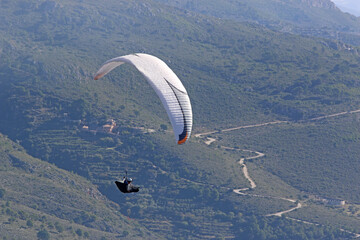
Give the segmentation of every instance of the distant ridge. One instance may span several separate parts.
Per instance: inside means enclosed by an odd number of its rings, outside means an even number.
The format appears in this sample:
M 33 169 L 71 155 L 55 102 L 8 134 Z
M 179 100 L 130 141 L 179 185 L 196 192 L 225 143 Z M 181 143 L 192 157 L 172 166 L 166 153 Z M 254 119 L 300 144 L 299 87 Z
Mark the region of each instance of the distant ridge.
M 194 3 L 188 1 L 164 0 L 154 0 L 174 6 L 207 15 L 243 22 L 255 22 L 273 30 L 292 33 L 307 36 L 312 36 L 338 40 L 350 44 L 360 46 L 360 19 L 343 12 L 330 0 L 244 0 L 238 3 L 234 1 L 226 0 L 221 1 L 217 0 L 199 0 Z
M 332 1 L 328 0 L 300 0 L 301 2 L 307 4 L 308 6 L 317 7 L 328 9 L 336 9 L 336 7 L 334 3 Z M 288 1 L 283 1 L 286 2 L 290 2 Z

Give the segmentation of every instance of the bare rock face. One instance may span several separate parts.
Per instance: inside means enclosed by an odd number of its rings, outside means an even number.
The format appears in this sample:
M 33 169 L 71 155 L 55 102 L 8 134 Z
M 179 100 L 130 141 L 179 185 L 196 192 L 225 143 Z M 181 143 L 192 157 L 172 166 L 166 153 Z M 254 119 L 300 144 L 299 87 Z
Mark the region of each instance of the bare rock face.
M 302 4 L 303 3 L 306 4 L 312 7 L 316 7 L 328 9 L 335 9 L 336 7 L 334 3 L 329 0 L 300 0 Z

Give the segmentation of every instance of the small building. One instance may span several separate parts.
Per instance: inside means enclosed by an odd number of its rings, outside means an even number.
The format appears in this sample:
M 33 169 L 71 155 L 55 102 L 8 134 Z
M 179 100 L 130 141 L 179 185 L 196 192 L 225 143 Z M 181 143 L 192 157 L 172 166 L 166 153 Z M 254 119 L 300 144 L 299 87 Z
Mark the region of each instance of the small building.
M 115 120 L 111 119 L 107 121 L 105 125 L 102 126 L 102 130 L 107 133 L 112 133 L 113 129 L 116 127 L 116 123 Z
M 346 202 L 344 201 L 346 200 L 332 199 L 327 199 L 327 205 L 336 206 L 344 206 Z
M 83 125 L 81 130 L 84 131 L 89 131 L 89 126 L 84 125 L 84 127 Z
M 332 199 L 325 198 L 321 199 L 322 202 L 327 205 L 332 206 L 344 206 L 346 204 L 345 200 L 336 199 Z

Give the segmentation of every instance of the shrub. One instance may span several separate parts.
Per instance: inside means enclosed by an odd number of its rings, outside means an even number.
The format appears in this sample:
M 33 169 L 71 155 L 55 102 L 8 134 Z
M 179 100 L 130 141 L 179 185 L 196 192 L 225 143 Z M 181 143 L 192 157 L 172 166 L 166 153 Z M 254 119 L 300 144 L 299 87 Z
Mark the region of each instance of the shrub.
M 32 220 L 27 220 L 26 225 L 29 227 L 33 227 L 33 224 Z
M 42 229 L 44 230 L 40 230 L 37 234 L 38 239 L 41 240 L 48 240 L 50 239 L 50 235 L 46 229 Z
M 77 235 L 81 237 L 83 235 L 83 231 L 81 229 L 77 229 L 75 232 Z
M 2 199 L 3 198 L 5 194 L 5 190 L 4 189 L 0 189 L 0 199 Z
M 164 131 L 168 129 L 168 126 L 164 124 L 161 124 L 160 126 L 161 130 L 163 130 Z
M 58 223 L 60 222 L 55 222 L 54 226 L 55 224 L 55 228 L 59 233 L 63 232 L 63 227 Z

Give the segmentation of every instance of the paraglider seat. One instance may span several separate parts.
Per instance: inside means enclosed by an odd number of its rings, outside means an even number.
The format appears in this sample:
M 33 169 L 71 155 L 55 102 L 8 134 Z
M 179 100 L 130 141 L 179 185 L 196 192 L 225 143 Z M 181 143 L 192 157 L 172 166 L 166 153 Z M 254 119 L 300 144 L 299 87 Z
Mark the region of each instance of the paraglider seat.
M 115 183 L 120 191 L 124 193 L 138 192 L 140 187 L 133 186 L 131 183 L 127 184 L 123 181 L 115 181 Z

